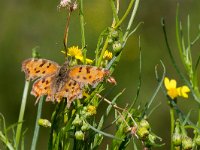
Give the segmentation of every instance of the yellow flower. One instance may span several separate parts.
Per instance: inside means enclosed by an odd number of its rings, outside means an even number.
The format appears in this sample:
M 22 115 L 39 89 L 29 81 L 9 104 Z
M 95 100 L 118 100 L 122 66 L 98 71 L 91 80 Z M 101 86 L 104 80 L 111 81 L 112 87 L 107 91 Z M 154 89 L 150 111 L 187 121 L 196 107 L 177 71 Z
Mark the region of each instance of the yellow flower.
M 87 108 L 87 112 L 90 116 L 96 114 L 96 107 L 92 105 L 89 105 Z
M 107 50 L 104 52 L 103 58 L 107 60 L 113 59 L 112 58 L 112 53 Z
M 190 90 L 187 86 L 184 86 L 180 87 L 176 90 L 178 90 L 179 96 L 181 96 L 185 98 L 188 98 L 188 92 L 190 92 Z
M 82 56 L 82 52 L 81 49 L 78 48 L 78 46 L 73 46 L 68 48 L 68 52 L 67 55 L 72 57 L 81 56 Z
M 165 88 L 166 86 L 168 96 L 172 99 L 174 99 L 179 96 L 181 96 L 185 98 L 188 98 L 188 94 L 186 93 L 190 92 L 190 89 L 186 86 L 177 87 L 177 85 L 176 80 L 172 79 L 173 80 L 169 80 L 166 76 L 164 80 Z

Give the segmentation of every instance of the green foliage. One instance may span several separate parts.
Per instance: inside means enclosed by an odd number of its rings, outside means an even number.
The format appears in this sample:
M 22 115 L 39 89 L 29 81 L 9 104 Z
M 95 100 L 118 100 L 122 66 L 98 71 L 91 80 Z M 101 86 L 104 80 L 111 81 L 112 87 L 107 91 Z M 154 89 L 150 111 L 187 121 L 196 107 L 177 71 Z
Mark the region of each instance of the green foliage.
M 101 146 L 106 136 L 111 139 L 111 145 L 107 145 L 106 149 L 117 150 L 127 149 L 129 144 L 133 144 L 134 149 L 151 149 L 155 147 L 163 147 L 162 139 L 155 134 L 149 121 L 149 117 L 158 106 L 152 108 L 152 104 L 161 87 L 169 105 L 169 111 L 171 119 L 171 150 L 178 149 L 186 150 L 195 149 L 199 149 L 200 145 L 200 94 L 198 82 L 198 68 L 200 55 L 194 64 L 193 60 L 192 47 L 200 37 L 200 31 L 192 42 L 190 38 L 190 18 L 188 14 L 186 40 L 184 36 L 181 21 L 179 21 L 179 5 L 176 13 L 176 40 L 180 58 L 186 73 L 183 73 L 177 63 L 169 44 L 164 19 L 161 22 L 168 52 L 173 65 L 177 72 L 180 78 L 186 85 L 177 88 L 176 80 L 169 80 L 166 76 L 166 70 L 163 61 L 159 61 L 163 69 L 161 77 L 159 76 L 158 65 L 154 68 L 158 84 L 152 95 L 144 106 L 140 101 L 139 96 L 141 88 L 142 72 L 142 60 L 140 38 L 139 39 L 140 60 L 138 85 L 135 97 L 132 103 L 123 108 L 117 104 L 125 90 L 120 91 L 110 101 L 100 93 L 110 90 L 105 86 L 106 82 L 102 82 L 93 87 L 89 86 L 85 86 L 85 94 L 83 98 L 74 100 L 69 108 L 67 98 L 63 98 L 60 102 L 56 103 L 50 120 L 42 119 L 42 104 L 44 100 L 44 95 L 39 101 L 34 133 L 31 146 L 31 150 L 36 149 L 40 126 L 49 129 L 48 150 L 67 150 L 71 149 L 76 150 L 96 150 Z M 120 60 L 128 39 L 138 29 L 142 22 L 138 23 L 134 29 L 131 29 L 139 4 L 140 0 L 130 0 L 126 10 L 121 16 L 119 0 L 111 0 L 109 1 L 113 16 L 111 25 L 106 27 L 100 34 L 96 45 L 94 61 L 93 66 L 102 67 L 108 69 L 112 75 L 115 70 Z M 86 45 L 84 13 L 84 0 L 76 1 L 62 1 L 58 7 L 67 11 L 67 21 L 63 39 L 65 59 L 69 62 L 69 66 L 78 65 L 83 65 L 87 64 L 87 54 L 88 50 Z M 14 150 L 15 149 L 24 149 L 24 142 L 26 130 L 22 132 L 22 127 L 26 104 L 29 85 L 29 81 L 26 81 L 24 89 L 18 122 L 8 127 L 2 114 L 0 121 L 0 139 L 6 149 Z M 75 11 L 79 11 L 79 15 L 81 35 L 81 48 L 82 58 L 77 59 L 76 56 L 68 56 L 68 33 L 70 29 L 70 20 L 71 14 Z M 197 122 L 193 123 L 190 119 L 192 113 L 191 109 L 188 113 L 183 112 L 178 106 L 179 97 L 188 98 L 189 91 L 191 91 L 193 98 L 198 105 L 199 116 Z M 115 115 L 110 124 L 114 129 L 113 133 L 108 133 L 104 131 L 105 127 L 105 123 L 112 111 L 114 111 Z M 99 105 L 103 102 L 107 103 L 108 105 L 105 111 L 98 120 L 96 116 L 101 109 Z M 34 47 L 31 57 L 36 58 L 41 57 Z M 116 85 L 115 78 L 109 77 L 107 80 Z M 193 137 L 188 133 L 188 129 L 193 130 Z M 106 51 L 109 56 L 105 57 Z

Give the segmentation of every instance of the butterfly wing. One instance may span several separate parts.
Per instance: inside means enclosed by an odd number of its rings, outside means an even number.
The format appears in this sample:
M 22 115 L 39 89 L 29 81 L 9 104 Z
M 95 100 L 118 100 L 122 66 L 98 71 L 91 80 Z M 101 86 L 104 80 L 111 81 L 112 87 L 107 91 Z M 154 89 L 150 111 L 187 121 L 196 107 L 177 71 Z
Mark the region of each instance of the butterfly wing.
M 47 75 L 54 74 L 58 71 L 60 67 L 57 63 L 46 59 L 41 59 L 31 58 L 29 59 L 25 59 L 27 60 L 23 61 L 22 66 L 22 71 L 24 71 L 26 76 L 27 81 L 28 80 L 33 79 L 33 80 L 37 78 L 46 76 Z
M 79 83 L 74 80 L 70 79 L 68 79 L 63 85 L 61 89 L 60 88 L 59 92 L 56 93 L 56 97 L 55 95 L 57 101 L 60 101 L 63 97 L 67 98 L 67 107 L 69 108 L 71 104 L 73 101 L 73 100 L 82 98 L 83 97 L 82 94 L 82 90 L 83 86 Z
M 104 77 L 109 75 L 110 74 L 109 70 L 106 70 L 106 69 L 93 66 L 83 65 L 79 65 L 81 66 L 76 66 L 70 69 L 68 73 L 68 76 L 72 79 L 80 83 L 83 83 L 85 85 L 89 84 L 94 87 L 100 82 L 104 79 Z
M 32 89 L 31 94 L 35 96 L 36 97 L 37 97 L 36 103 L 37 103 L 41 96 L 46 95 L 47 95 L 47 100 L 51 99 L 52 97 L 53 86 L 52 83 L 54 82 L 51 82 L 55 79 L 55 75 L 54 74 L 52 75 L 48 75 L 39 79 L 35 81 L 32 87 Z

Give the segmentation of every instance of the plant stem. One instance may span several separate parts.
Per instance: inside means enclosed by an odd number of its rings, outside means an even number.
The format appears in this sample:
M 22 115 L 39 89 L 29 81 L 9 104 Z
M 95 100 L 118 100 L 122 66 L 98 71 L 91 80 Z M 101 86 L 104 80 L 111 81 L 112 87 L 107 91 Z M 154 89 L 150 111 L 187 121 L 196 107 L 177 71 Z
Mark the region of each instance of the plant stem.
M 29 83 L 31 82 L 27 81 L 25 83 L 23 94 L 21 105 L 19 117 L 18 122 L 16 134 L 16 140 L 15 138 L 16 143 L 15 144 L 15 148 L 18 149 L 18 147 L 21 135 L 22 124 L 25 110 L 26 102 L 28 93 L 29 85 Z
M 5 142 L 5 144 L 9 150 L 15 150 L 12 145 L 0 130 L 0 139 L 4 144 Z
M 126 11 L 123 16 L 119 21 L 114 27 L 115 29 L 119 27 L 124 20 L 125 20 L 129 13 L 133 5 L 135 0 L 131 0 L 131 2 L 130 2 L 128 7 Z M 138 1 L 139 1 L 140 0 L 138 0 Z
M 174 115 L 174 111 L 173 106 L 170 106 L 170 112 L 171 126 L 171 131 L 170 135 L 171 139 L 171 150 L 175 149 L 174 148 L 174 147 L 173 143 L 172 138 L 174 131 L 174 122 L 175 124 Z
M 63 42 L 65 50 L 65 56 L 67 59 L 67 49 L 68 37 L 69 25 L 71 13 L 70 9 L 68 15 L 65 29 Z
M 99 67 L 101 63 L 101 61 L 106 50 L 108 46 L 108 37 L 107 37 L 101 52 L 101 54 L 98 60 L 97 66 Z
M 86 64 L 86 54 L 87 52 L 86 47 L 85 36 L 84 23 L 83 8 L 83 0 L 79 0 L 79 8 L 80 6 L 79 13 L 80 20 L 81 30 L 81 39 L 83 54 L 83 59 L 84 57 L 83 63 Z
M 36 148 L 38 138 L 40 126 L 38 125 L 38 121 L 41 117 L 42 109 L 42 105 L 44 100 L 44 96 L 43 95 L 40 99 L 38 106 L 37 117 L 36 116 L 35 128 L 33 137 L 31 146 L 31 150 L 35 150 Z
M 131 16 L 129 21 L 128 24 L 126 31 L 123 37 L 124 42 L 127 37 L 131 27 L 136 14 L 139 4 L 139 1 L 141 0 L 136 0 L 135 3 Z

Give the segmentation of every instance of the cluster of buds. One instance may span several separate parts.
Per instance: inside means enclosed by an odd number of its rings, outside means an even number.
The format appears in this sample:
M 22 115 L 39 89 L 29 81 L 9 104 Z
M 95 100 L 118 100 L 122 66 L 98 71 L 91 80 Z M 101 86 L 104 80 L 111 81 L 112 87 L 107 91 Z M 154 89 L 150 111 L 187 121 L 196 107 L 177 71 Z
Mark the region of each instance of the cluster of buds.
M 96 107 L 91 105 L 90 105 L 83 107 L 81 111 L 80 110 L 80 115 L 78 114 L 77 113 L 73 121 L 72 122 L 73 127 L 76 128 L 75 137 L 78 140 L 84 140 L 85 135 L 85 131 L 86 133 L 89 129 L 89 125 L 85 120 L 89 117 L 94 116 L 92 115 L 96 114 Z
M 109 28 L 108 42 L 111 46 L 112 44 L 113 53 L 114 51 L 115 55 L 117 55 L 121 52 L 122 48 L 122 43 L 119 39 L 120 33 L 119 35 L 119 31 L 113 28 Z
M 176 121 L 175 129 L 172 137 L 173 144 L 175 149 L 189 150 L 194 149 L 195 149 L 195 146 L 198 150 L 200 147 L 200 134 L 195 134 L 197 135 L 193 138 L 195 139 L 190 138 L 187 134 L 183 126 L 181 129 L 180 125 L 181 126 L 179 121 Z M 182 131 L 183 130 L 185 131 Z
M 151 131 L 150 125 L 147 120 L 143 119 L 138 123 L 138 126 L 135 133 L 142 142 L 146 148 L 150 148 L 155 145 L 156 145 L 155 141 L 158 137 L 154 134 Z

